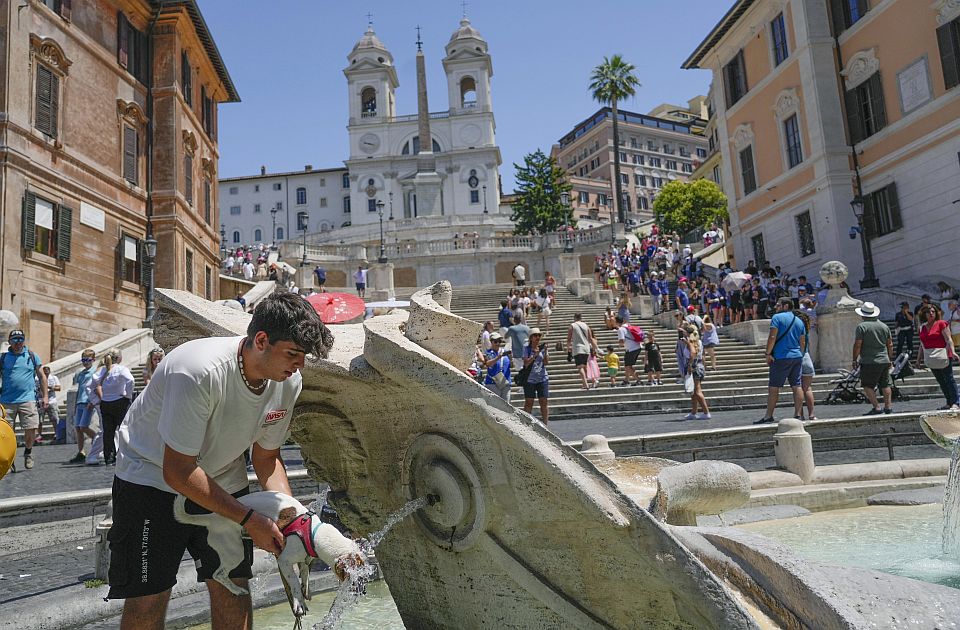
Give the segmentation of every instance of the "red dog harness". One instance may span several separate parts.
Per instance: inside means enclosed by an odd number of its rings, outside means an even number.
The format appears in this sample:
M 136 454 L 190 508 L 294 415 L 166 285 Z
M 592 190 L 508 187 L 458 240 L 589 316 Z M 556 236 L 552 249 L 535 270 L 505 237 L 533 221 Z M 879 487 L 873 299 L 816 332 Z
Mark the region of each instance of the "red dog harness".
M 291 535 L 295 535 L 300 538 L 306 551 L 310 557 L 319 558 L 313 545 L 311 524 L 312 518 L 315 514 L 308 511 L 290 522 L 281 532 L 285 538 Z

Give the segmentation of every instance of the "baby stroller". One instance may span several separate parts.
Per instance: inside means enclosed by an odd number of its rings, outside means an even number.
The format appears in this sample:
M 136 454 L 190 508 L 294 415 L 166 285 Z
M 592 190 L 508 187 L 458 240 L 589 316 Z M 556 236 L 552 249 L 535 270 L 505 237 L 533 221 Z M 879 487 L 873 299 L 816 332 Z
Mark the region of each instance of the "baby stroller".
M 859 364 L 856 369 L 852 370 L 839 369 L 839 377 L 830 381 L 835 387 L 827 396 L 824 403 L 831 404 L 862 403 L 866 401 L 860 382 L 860 369 Z M 895 360 L 891 369 L 891 387 L 892 399 L 896 401 L 906 401 L 910 398 L 901 392 L 897 384 L 898 378 L 902 383 L 906 377 L 911 376 L 915 373 L 910 364 L 910 354 L 905 352 L 900 354 Z
M 894 361 L 891 372 L 892 392 L 893 400 L 901 401 L 905 401 L 909 400 L 909 396 L 901 392 L 897 385 L 897 379 L 904 383 L 906 378 L 915 374 L 915 372 L 910 362 L 911 356 L 909 352 L 903 352 Z

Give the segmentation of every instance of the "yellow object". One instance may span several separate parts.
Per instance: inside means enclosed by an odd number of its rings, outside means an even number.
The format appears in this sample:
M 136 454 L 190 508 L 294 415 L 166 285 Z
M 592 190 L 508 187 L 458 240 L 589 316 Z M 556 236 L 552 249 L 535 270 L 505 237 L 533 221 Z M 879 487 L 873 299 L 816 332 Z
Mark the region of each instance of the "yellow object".
M 13 463 L 15 458 L 17 445 L 15 435 L 12 427 L 7 421 L 6 410 L 0 404 L 0 479 L 2 479 L 8 471 Z

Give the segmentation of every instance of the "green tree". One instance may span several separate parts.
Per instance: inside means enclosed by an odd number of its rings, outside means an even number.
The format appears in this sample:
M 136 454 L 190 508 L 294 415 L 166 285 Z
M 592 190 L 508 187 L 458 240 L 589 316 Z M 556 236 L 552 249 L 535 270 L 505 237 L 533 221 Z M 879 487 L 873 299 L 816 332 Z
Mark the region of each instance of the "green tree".
M 617 221 L 621 223 L 626 222 L 621 179 L 619 130 L 618 119 L 618 103 L 622 100 L 635 94 L 636 88 L 640 86 L 639 78 L 634 74 L 635 66 L 624 61 L 620 54 L 616 54 L 609 58 L 604 57 L 603 63 L 595 67 L 591 75 L 589 88 L 594 99 L 600 103 L 611 107 L 613 123 L 615 196 L 614 207 L 617 212 Z
M 546 155 L 540 149 L 524 157 L 524 166 L 514 163 L 517 199 L 513 205 L 511 220 L 515 222 L 514 234 L 543 234 L 554 231 L 564 225 L 573 224 L 572 211 L 569 203 L 563 203 L 563 193 L 569 193 L 571 186 L 566 180 L 564 171 L 560 168 L 555 159 Z
M 713 223 L 726 223 L 729 218 L 727 207 L 727 197 L 714 182 L 706 179 L 699 179 L 690 182 L 672 181 L 665 185 L 658 194 L 653 204 L 654 213 L 661 228 L 667 232 L 675 231 L 680 234 L 699 227 L 708 227 Z

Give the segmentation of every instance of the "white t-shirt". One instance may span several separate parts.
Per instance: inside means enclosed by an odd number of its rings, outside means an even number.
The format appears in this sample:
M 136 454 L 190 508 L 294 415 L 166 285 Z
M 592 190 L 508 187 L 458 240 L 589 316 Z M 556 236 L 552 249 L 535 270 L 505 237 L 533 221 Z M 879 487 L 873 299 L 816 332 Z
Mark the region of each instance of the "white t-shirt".
M 642 342 L 635 341 L 633 337 L 627 329 L 625 324 L 618 329 L 618 339 L 624 342 L 624 347 L 627 352 L 631 352 L 639 350 L 643 348 Z
M 243 454 L 254 442 L 266 449 L 278 449 L 285 440 L 293 407 L 302 387 L 302 378 L 299 372 L 282 382 L 270 381 L 262 394 L 256 395 L 246 387 L 240 374 L 237 353 L 242 336 L 200 339 L 188 342 L 171 351 L 159 365 L 148 388 L 135 400 L 118 432 L 117 477 L 129 482 L 154 487 L 167 492 L 174 492 L 164 481 L 162 468 L 164 444 L 185 455 L 197 456 L 199 466 L 227 492 L 234 493 L 248 486 Z
M 50 405 L 57 405 L 57 396 L 55 388 L 56 387 L 61 385 L 59 378 L 55 375 L 51 374 L 47 377 L 48 397 L 48 401 Z
M 521 281 L 525 281 L 525 269 L 522 265 L 518 265 L 514 268 L 513 272 L 516 279 Z

